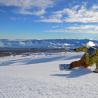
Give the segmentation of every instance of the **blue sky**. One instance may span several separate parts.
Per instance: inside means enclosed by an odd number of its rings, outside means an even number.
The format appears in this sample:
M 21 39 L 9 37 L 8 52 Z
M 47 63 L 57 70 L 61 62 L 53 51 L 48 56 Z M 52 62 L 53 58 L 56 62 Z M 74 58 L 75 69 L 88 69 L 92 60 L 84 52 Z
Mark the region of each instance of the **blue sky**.
M 0 0 L 0 39 L 65 39 L 63 38 L 72 39 L 83 39 L 87 38 L 92 39 L 98 39 L 98 0 Z

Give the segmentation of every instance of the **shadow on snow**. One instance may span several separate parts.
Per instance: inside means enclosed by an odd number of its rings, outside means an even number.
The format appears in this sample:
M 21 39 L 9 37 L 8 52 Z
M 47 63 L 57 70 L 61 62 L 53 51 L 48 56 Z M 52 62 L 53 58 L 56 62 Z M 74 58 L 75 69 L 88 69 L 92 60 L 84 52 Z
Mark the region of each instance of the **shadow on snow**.
M 75 78 L 85 75 L 92 73 L 93 72 L 89 69 L 83 68 L 80 68 L 76 69 L 69 70 L 70 71 L 70 72 L 66 74 L 67 73 L 63 74 L 65 73 L 61 74 L 63 73 L 52 74 L 51 76 L 64 77 L 71 78 Z M 65 71 L 69 71 L 67 70 L 65 70 Z

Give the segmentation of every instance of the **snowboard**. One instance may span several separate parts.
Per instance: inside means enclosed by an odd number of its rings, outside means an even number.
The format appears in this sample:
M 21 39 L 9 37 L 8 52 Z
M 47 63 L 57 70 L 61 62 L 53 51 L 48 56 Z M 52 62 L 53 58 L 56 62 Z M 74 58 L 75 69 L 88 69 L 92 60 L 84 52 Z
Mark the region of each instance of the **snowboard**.
M 68 70 L 70 66 L 69 64 L 60 64 L 59 67 L 60 72 L 61 71 L 66 70 Z
M 60 64 L 59 66 L 59 70 L 62 71 L 66 70 L 70 70 L 69 67 L 70 69 L 70 64 Z M 91 71 L 94 73 L 98 73 L 98 71 L 94 70 L 95 71 Z

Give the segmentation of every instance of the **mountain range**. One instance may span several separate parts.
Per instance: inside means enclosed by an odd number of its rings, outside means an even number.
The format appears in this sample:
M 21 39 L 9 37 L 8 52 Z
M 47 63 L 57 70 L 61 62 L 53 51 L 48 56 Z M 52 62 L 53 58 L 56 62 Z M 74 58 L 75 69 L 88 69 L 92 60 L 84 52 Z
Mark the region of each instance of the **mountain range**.
M 94 41 L 94 42 L 98 43 L 98 41 L 96 40 L 82 39 L 56 39 L 42 40 L 12 40 L 4 39 L 0 39 L 0 47 L 3 48 L 31 48 L 42 49 L 46 49 L 61 48 L 70 48 L 79 47 L 86 44 L 86 43 L 90 41 Z

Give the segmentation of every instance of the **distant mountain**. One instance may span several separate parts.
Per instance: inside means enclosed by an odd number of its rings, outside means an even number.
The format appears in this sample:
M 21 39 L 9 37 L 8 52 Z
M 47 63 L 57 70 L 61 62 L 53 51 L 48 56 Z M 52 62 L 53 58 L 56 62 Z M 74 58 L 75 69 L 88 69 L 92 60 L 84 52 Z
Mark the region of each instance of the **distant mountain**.
M 32 48 L 43 49 L 47 49 L 60 48 L 64 48 L 69 49 L 70 48 L 79 47 L 85 44 L 89 41 L 91 40 L 86 39 L 58 39 L 44 40 L 12 40 L 4 39 L 0 39 L 0 47 L 3 48 Z M 91 41 L 93 41 L 97 43 L 98 41 L 94 40 Z

